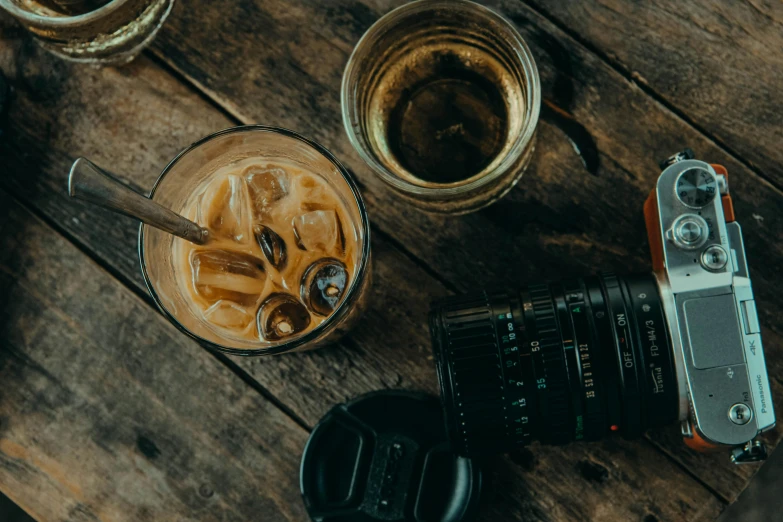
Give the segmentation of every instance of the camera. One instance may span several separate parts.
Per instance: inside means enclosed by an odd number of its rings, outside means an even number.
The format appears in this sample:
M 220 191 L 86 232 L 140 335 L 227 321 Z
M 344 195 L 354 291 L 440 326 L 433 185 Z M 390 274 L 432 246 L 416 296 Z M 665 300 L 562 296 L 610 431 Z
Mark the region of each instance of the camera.
M 469 457 L 510 450 L 536 440 L 546 444 L 563 444 L 573 441 L 594 441 L 614 433 L 630 438 L 640 437 L 647 429 L 679 422 L 686 445 L 699 451 L 729 450 L 735 464 L 766 459 L 766 447 L 754 438 L 775 425 L 775 414 L 740 225 L 735 221 L 726 168 L 698 161 L 689 149 L 662 162 L 662 173 L 643 207 L 652 257 L 652 273 L 624 276 L 607 273 L 578 279 L 451 297 L 435 302 L 430 313 L 430 328 L 449 438 L 456 452 Z

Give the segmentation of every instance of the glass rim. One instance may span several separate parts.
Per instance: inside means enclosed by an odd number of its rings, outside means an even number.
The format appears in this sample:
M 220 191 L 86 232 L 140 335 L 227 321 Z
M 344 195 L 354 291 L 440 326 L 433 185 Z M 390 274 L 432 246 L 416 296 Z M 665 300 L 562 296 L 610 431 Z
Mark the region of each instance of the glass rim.
M 292 351 L 317 338 L 327 326 L 334 322 L 334 318 L 344 314 L 360 290 L 369 267 L 370 255 L 370 228 L 369 217 L 356 181 L 344 165 L 326 148 L 294 131 L 284 128 L 254 124 L 230 127 L 205 136 L 179 152 L 175 158 L 171 160 L 158 177 L 149 193 L 149 198 L 153 200 L 156 191 L 164 178 L 185 155 L 215 138 L 231 134 L 256 131 L 282 135 L 302 142 L 316 151 L 332 163 L 337 169 L 350 188 L 361 217 L 361 226 L 365 239 L 355 277 L 345 297 L 331 315 L 320 324 L 305 334 L 290 341 L 266 347 L 252 349 L 248 348 L 233 348 L 221 345 L 205 339 L 186 328 L 164 305 L 153 285 L 148 273 L 145 261 L 144 238 L 144 229 L 150 225 L 140 223 L 138 241 L 138 251 L 142 273 L 147 289 L 158 308 L 175 327 L 192 339 L 212 350 L 232 355 L 249 356 L 275 355 Z
M 492 183 L 508 172 L 522 155 L 534 136 L 540 114 L 541 93 L 539 73 L 530 49 L 515 26 L 504 16 L 489 7 L 467 0 L 417 0 L 396 8 L 381 17 L 365 32 L 352 51 L 343 74 L 341 86 L 341 108 L 343 124 L 350 142 L 365 163 L 385 182 L 401 192 L 411 195 L 425 197 L 460 196 Z M 364 139 L 355 132 L 354 122 L 362 129 L 358 116 L 349 83 L 357 67 L 363 65 L 359 59 L 359 54 L 365 52 L 371 39 L 381 35 L 387 26 L 419 13 L 445 7 L 467 10 L 500 24 L 512 38 L 513 55 L 523 70 L 526 93 L 526 120 L 520 133 L 510 150 L 495 168 L 465 184 L 420 185 L 401 178 L 377 160 Z
M 41 15 L 24 9 L 12 0 L 0 0 L 0 5 L 4 8 L 11 14 L 21 20 L 44 27 L 54 27 L 58 28 L 78 26 L 84 24 L 97 20 L 115 11 L 131 0 L 111 0 L 97 9 L 77 15 L 65 15 L 56 17 Z

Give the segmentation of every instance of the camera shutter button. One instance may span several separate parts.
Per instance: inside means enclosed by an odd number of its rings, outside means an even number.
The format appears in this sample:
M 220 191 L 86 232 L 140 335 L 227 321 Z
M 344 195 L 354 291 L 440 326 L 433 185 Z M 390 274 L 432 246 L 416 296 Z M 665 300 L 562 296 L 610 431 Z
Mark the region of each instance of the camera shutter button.
M 708 226 L 705 220 L 700 216 L 693 214 L 687 214 L 677 218 L 670 229 L 667 234 L 667 238 L 674 242 L 676 246 L 683 249 L 690 250 L 699 248 L 707 241 L 708 231 Z
M 689 243 L 693 243 L 697 242 L 700 238 L 702 234 L 701 228 L 698 225 L 698 224 L 692 221 L 685 221 L 679 226 L 678 232 L 680 236 L 683 241 Z

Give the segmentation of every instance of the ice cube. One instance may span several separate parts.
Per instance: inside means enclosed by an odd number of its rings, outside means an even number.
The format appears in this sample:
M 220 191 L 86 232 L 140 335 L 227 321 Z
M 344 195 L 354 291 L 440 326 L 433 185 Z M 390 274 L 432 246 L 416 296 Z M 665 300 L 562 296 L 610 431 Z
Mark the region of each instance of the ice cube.
M 189 257 L 192 270 L 192 283 L 197 294 L 212 303 L 222 300 L 232 301 L 242 306 L 250 306 L 257 301 L 265 286 L 266 276 L 262 260 L 249 254 L 219 249 L 210 250 L 194 250 Z
M 237 329 L 243 329 L 249 325 L 254 317 L 243 307 L 233 302 L 224 300 L 220 300 L 204 311 L 204 317 L 210 322 L 219 326 Z
M 301 202 L 301 207 L 303 211 L 308 212 L 318 210 L 330 210 L 334 208 L 335 200 L 335 196 L 334 192 L 323 179 L 317 176 L 303 174 L 296 177 L 296 192 Z
M 292 221 L 297 244 L 302 250 L 317 251 L 332 254 L 343 251 L 343 236 L 338 214 L 333 210 L 317 210 L 294 217 Z
M 326 258 L 313 263 L 305 272 L 302 279 L 300 292 L 302 300 L 310 310 L 319 315 L 327 316 L 335 310 L 340 302 L 348 285 L 348 273 L 345 265 L 337 259 Z
M 286 255 L 287 251 L 285 241 L 269 227 L 262 225 L 256 225 L 254 228 L 254 235 L 258 244 L 268 261 L 278 270 L 285 266 L 287 259 Z
M 201 214 L 200 221 L 213 233 L 219 236 L 233 239 L 240 242 L 246 239 L 245 235 L 247 228 L 245 223 L 249 218 L 245 209 L 246 204 L 244 183 L 240 177 L 231 175 L 224 180 L 209 187 L 202 197 L 201 204 Z
M 289 176 L 287 172 L 281 168 L 277 167 L 266 167 L 258 165 L 254 165 L 244 169 L 243 174 L 247 182 L 252 208 L 257 216 L 267 213 L 272 204 L 286 196 L 289 192 L 290 186 Z
M 276 341 L 302 332 L 310 325 L 311 317 L 306 308 L 292 296 L 284 293 L 276 293 L 269 296 L 259 308 L 257 316 L 257 325 L 262 338 L 268 341 Z

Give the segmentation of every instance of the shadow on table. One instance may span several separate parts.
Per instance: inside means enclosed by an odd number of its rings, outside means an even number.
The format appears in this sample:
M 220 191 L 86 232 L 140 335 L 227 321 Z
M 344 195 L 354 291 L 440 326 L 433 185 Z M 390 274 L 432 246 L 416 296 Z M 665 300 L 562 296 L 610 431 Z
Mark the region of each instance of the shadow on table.
M 736 502 L 729 506 L 716 522 L 767 522 L 782 519 L 783 506 L 783 450 L 774 452 L 770 458 L 753 478 L 747 488 L 740 496 Z
M 17 506 L 9 499 L 0 493 L 0 521 L 5 522 L 34 522 L 34 520 L 21 509 Z

